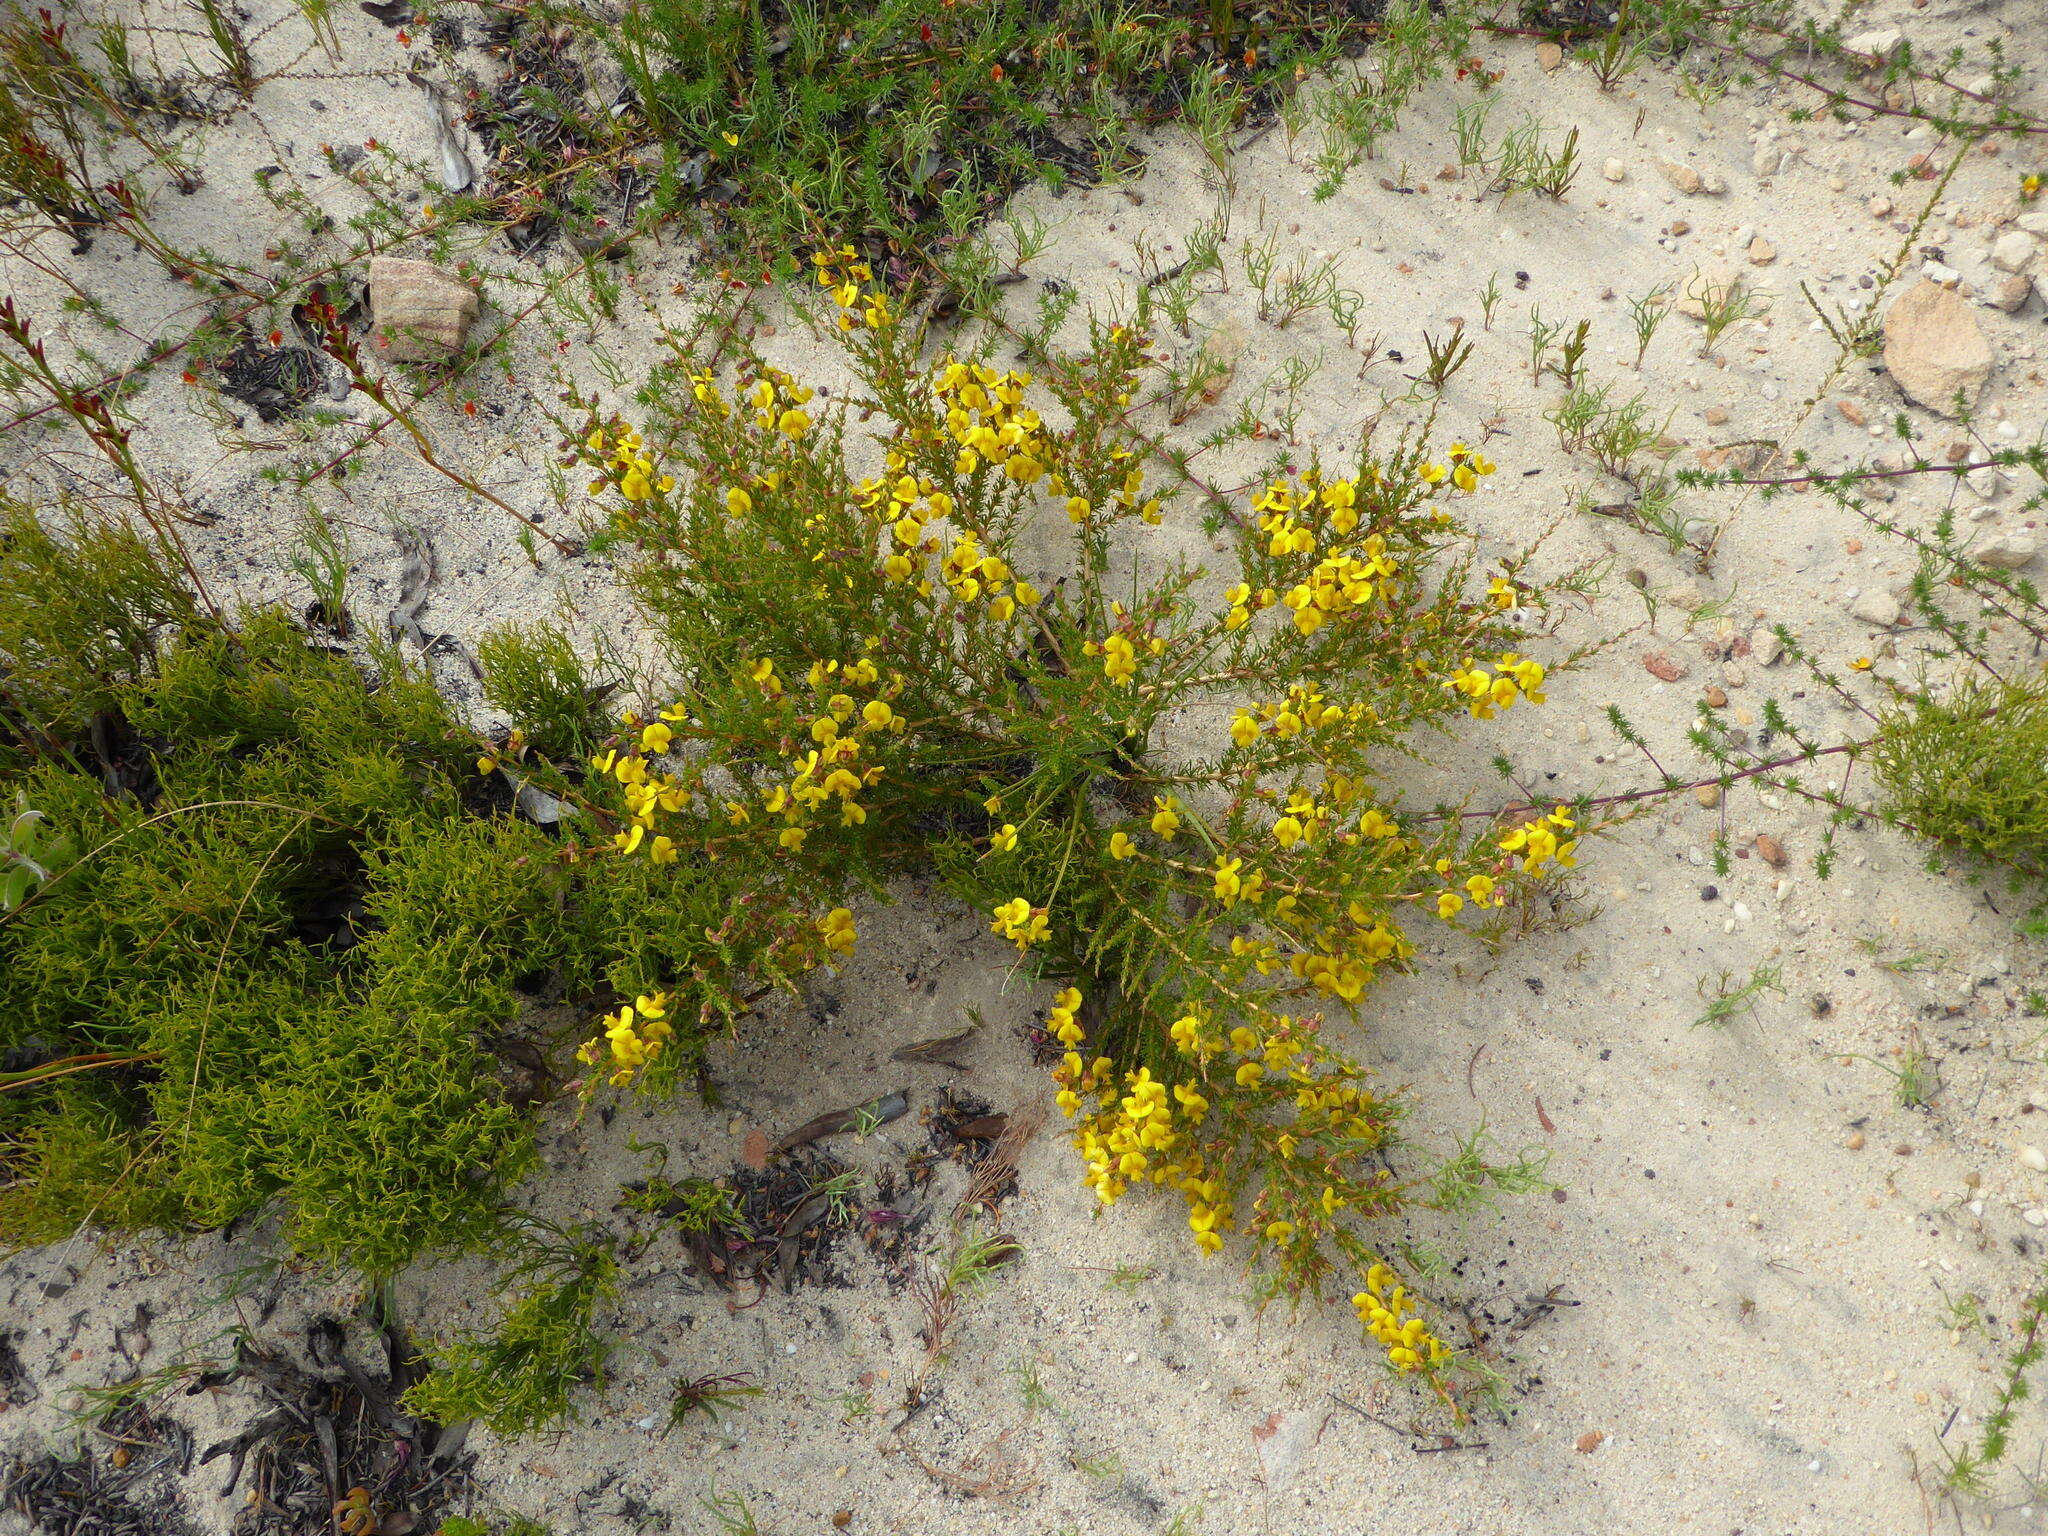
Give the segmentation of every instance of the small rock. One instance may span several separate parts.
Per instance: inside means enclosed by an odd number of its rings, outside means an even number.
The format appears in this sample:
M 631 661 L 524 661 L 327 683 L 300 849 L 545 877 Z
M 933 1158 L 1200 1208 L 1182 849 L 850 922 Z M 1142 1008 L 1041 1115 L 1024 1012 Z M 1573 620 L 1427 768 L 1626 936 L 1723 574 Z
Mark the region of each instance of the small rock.
M 1601 1430 L 1588 1430 L 1577 1437 L 1574 1443 L 1577 1451 L 1582 1454 L 1591 1454 L 1603 1444 L 1606 1437 Z
M 1846 51 L 1881 61 L 1898 46 L 1902 35 L 1899 28 L 1884 28 L 1864 32 L 1846 40 L 1842 45 Z
M 1626 179 L 1627 171 L 1625 163 L 1618 158 L 1610 157 L 1603 162 L 1601 173 L 1605 179 L 1612 183 L 1620 183 Z
M 1726 693 L 1718 686 L 1710 685 L 1704 691 L 1704 699 L 1709 707 L 1718 709 L 1726 706 L 1728 701 Z
M 2048 1226 L 2048 1212 L 2038 1207 L 2025 1209 L 2022 1213 L 2022 1219 L 2035 1228 Z
M 1774 629 L 1761 629 L 1751 633 L 1750 642 L 1752 659 L 1760 666 L 1768 668 L 1776 664 L 1783 654 L 1783 644 Z
M 2048 1153 L 2044 1153 L 2040 1147 L 2030 1144 L 2021 1146 L 2018 1152 L 2018 1161 L 2027 1168 L 2041 1172 L 2048 1172 Z
M 1777 255 L 1775 248 L 1765 237 L 1758 235 L 1747 246 L 1747 256 L 1751 264 L 1761 266 L 1773 263 Z
M 1884 320 L 1884 366 L 1908 397 L 1941 414 L 1955 416 L 1959 394 L 1965 408 L 1972 405 L 1993 370 L 1992 350 L 1967 302 L 1954 292 L 1923 279 L 1894 302 Z
M 1703 412 L 1703 420 L 1709 425 L 1717 426 L 1726 424 L 1730 419 L 1730 413 L 1725 408 L 1718 406 L 1710 406 Z
M 1899 600 L 1894 594 L 1884 588 L 1873 588 L 1859 594 L 1850 605 L 1849 612 L 1852 617 L 1878 627 L 1891 627 L 1899 622 L 1902 612 Z
M 2020 214 L 2015 221 L 2018 228 L 2027 232 L 2048 239 L 2048 210 L 2036 210 Z
M 1701 173 L 1701 189 L 1708 196 L 1723 196 L 1728 190 L 1728 184 L 1724 176 L 1718 171 L 1710 167 Z
M 1858 427 L 1867 426 L 1867 416 L 1860 403 L 1851 398 L 1843 397 L 1835 401 L 1836 410 L 1845 420 Z
M 1887 218 L 1895 211 L 1895 205 L 1891 199 L 1881 196 L 1874 196 L 1869 199 L 1867 207 L 1871 215 L 1878 218 Z
M 1845 1141 L 1845 1146 L 1852 1151 L 1861 1151 L 1866 1144 L 1866 1139 L 1860 1131 L 1851 1134 Z
M 1778 148 L 1767 143 L 1757 146 L 1752 157 L 1751 167 L 1754 175 L 1759 178 L 1769 177 L 1777 173 L 1782 163 L 1782 154 Z
M 462 349 L 468 329 L 479 313 L 479 298 L 472 285 L 428 262 L 376 255 L 369 262 L 369 297 L 372 320 L 384 355 L 396 361 L 428 361 L 442 359 Z
M 1780 841 L 1768 834 L 1758 834 L 1755 840 L 1756 851 L 1766 864 L 1775 869 L 1784 868 L 1788 860 L 1788 856 Z
M 1723 680 L 1727 687 L 1738 689 L 1744 687 L 1747 682 L 1746 668 L 1736 662 L 1730 662 L 1723 667 Z
M 1970 558 L 1978 564 L 1998 570 L 2019 570 L 2031 563 L 2039 551 L 2038 541 L 2031 535 L 2014 531 L 1995 535 L 1970 550 Z
M 1662 682 L 1673 683 L 1682 679 L 1687 675 L 1687 669 L 1664 653 L 1655 652 L 1644 655 L 1643 662 L 1646 670 Z
M 2005 275 L 1993 282 L 1987 295 L 1988 302 L 1994 307 L 2006 313 L 2016 313 L 2025 306 L 2034 286 L 2034 280 L 2024 271 Z
M 1996 466 L 1986 465 L 1969 472 L 1964 478 L 1972 492 L 1982 500 L 1988 502 L 2000 499 L 2007 488 L 2006 480 Z
M 1717 783 L 1700 785 L 1694 791 L 1695 798 L 1702 807 L 1712 809 L 1719 805 L 1722 797 L 1721 785 Z
M 1699 171 L 1686 163 L 1660 158 L 1657 166 L 1668 182 L 1679 192 L 1686 195 L 1697 195 L 1702 191 L 1704 183 Z
M 1562 47 L 1553 42 L 1545 41 L 1537 46 L 1535 53 L 1537 65 L 1546 73 L 1554 73 L 1562 66 L 1564 58 Z
M 1292 1487 L 1299 1478 L 1302 1462 L 1308 1450 L 1315 1445 L 1326 1421 L 1323 1414 L 1317 1412 L 1276 1410 L 1252 1430 L 1257 1455 L 1268 1493 L 1280 1493 Z
M 2019 273 L 2032 262 L 2036 253 L 2036 245 L 2032 237 L 2022 231 L 2012 230 L 2001 235 L 1991 247 L 1991 261 L 2000 269 L 2009 273 Z

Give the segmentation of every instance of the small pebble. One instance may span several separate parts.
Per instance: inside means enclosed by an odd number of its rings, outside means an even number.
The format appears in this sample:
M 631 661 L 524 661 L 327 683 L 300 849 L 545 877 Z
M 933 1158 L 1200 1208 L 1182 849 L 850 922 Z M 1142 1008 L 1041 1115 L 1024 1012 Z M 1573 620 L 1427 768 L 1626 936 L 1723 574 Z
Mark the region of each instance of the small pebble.
M 1853 1151 L 1861 1151 L 1867 1143 L 1863 1134 L 1859 1131 L 1851 1134 L 1844 1143 L 1847 1149 Z

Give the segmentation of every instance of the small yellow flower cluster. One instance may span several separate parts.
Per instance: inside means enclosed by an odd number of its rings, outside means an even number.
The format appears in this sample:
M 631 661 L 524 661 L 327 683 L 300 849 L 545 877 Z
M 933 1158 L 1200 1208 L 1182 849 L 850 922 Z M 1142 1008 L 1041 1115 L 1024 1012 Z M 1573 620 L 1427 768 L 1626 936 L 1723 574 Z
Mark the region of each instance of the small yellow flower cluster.
M 679 705 L 663 712 L 660 719 L 644 723 L 632 713 L 621 717 L 628 734 L 624 747 L 608 749 L 591 758 L 591 768 L 618 781 L 631 819 L 628 826 L 613 837 L 613 847 L 623 854 L 633 854 L 645 845 L 654 864 L 676 862 L 678 847 L 668 835 L 651 835 L 658 813 L 679 813 L 691 802 L 691 786 L 667 772 L 650 769 L 650 761 L 668 754 L 676 736 L 672 725 L 686 720 L 688 712 Z
M 1472 718 L 1490 719 L 1496 711 L 1509 708 L 1523 697 L 1533 704 L 1543 704 L 1546 697 L 1541 690 L 1546 674 L 1543 665 L 1513 652 L 1502 652 L 1498 658 L 1498 673 L 1489 672 L 1484 665 L 1475 665 L 1469 657 L 1443 685 L 1464 696 Z
M 989 617 L 999 623 L 1010 619 L 1019 606 L 1030 607 L 1038 602 L 1040 594 L 1028 581 L 1017 580 L 1004 559 L 986 552 L 977 534 L 970 529 L 959 534 L 942 567 L 943 577 L 954 597 L 965 607 L 985 595 Z
M 1352 1298 L 1354 1309 L 1367 1332 L 1386 1349 L 1389 1363 L 1397 1372 L 1408 1373 L 1434 1368 L 1450 1357 L 1452 1351 L 1432 1334 L 1424 1320 L 1414 1314 L 1416 1304 L 1386 1265 L 1375 1263 L 1366 1274 L 1365 1288 Z
M 1461 442 L 1452 443 L 1447 455 L 1448 464 L 1425 463 L 1418 468 L 1419 477 L 1430 486 L 1440 486 L 1447 481 L 1461 491 L 1469 493 L 1476 490 L 1478 478 L 1493 474 L 1498 467 Z
M 863 290 L 862 285 L 873 282 L 872 269 L 851 246 L 814 252 L 812 259 L 820 286 L 829 290 L 839 311 L 838 326 L 843 331 L 855 330 L 864 322 L 869 329 L 881 330 L 893 323 L 894 316 L 885 293 L 878 288 Z
M 943 427 L 958 449 L 954 470 L 961 475 L 973 474 L 986 465 L 1000 466 L 1011 481 L 1033 484 L 1045 474 L 1053 459 L 1053 446 L 1041 435 L 1042 421 L 1037 412 L 1023 405 L 1023 391 L 1033 381 L 1029 373 L 1000 373 L 982 364 L 967 364 L 951 359 L 939 370 L 932 388 L 946 408 Z
M 1249 585 L 1241 583 L 1230 588 L 1226 594 L 1227 612 L 1225 618 L 1225 630 L 1235 631 L 1248 624 L 1255 609 L 1261 611 L 1278 601 L 1278 593 L 1271 587 L 1264 588 L 1255 593 Z
M 1134 515 L 1147 524 L 1156 525 L 1161 521 L 1161 502 L 1158 497 L 1144 497 L 1144 469 L 1135 465 L 1128 468 L 1111 499 L 1110 506 L 1119 514 Z M 1084 525 L 1095 510 L 1086 499 L 1077 495 L 1067 495 L 1067 489 L 1062 478 L 1055 476 L 1051 487 L 1055 495 L 1066 495 L 1065 505 L 1069 520 L 1076 525 Z M 1128 449 L 1114 451 L 1113 457 L 1120 460 L 1129 457 Z
M 603 426 L 593 427 L 583 446 L 600 460 L 599 477 L 591 482 L 588 488 L 593 496 L 614 488 L 629 504 L 644 501 L 657 492 L 665 495 L 676 487 L 672 477 L 658 473 L 654 461 L 645 451 L 641 434 L 614 423 L 609 431 Z
M 1415 952 L 1400 928 L 1356 900 L 1348 905 L 1349 926 L 1317 933 L 1313 940 L 1314 948 L 1296 953 L 1288 962 L 1293 974 L 1314 986 L 1319 993 L 1353 1004 L 1361 998 L 1380 964 L 1408 959 Z
M 1560 803 L 1548 816 L 1525 823 L 1501 838 L 1497 845 L 1503 852 L 1521 855 L 1523 873 L 1536 873 L 1552 862 L 1567 869 L 1575 864 L 1576 838 L 1560 839 L 1560 833 L 1570 833 L 1577 824 Z
M 828 954 L 850 958 L 858 937 L 853 916 L 850 910 L 845 908 L 834 908 L 818 921 L 818 931 Z
M 1082 994 L 1078 988 L 1069 985 L 1057 993 L 1047 1019 L 1047 1029 L 1062 1045 L 1072 1049 L 1082 1041 L 1084 1032 L 1078 1021 L 1078 1012 L 1082 1003 Z
M 764 432 L 777 432 L 793 440 L 803 437 L 812 427 L 812 419 L 804 407 L 814 397 L 814 391 L 778 369 L 766 368 L 749 391 L 750 403 L 754 406 L 756 426 Z
M 1021 953 L 1033 944 L 1043 942 L 1048 936 L 1048 909 L 1041 907 L 1033 907 L 1026 898 L 1016 897 L 992 909 L 992 931 L 1016 942 Z
M 1084 1161 L 1083 1180 L 1103 1205 L 1113 1204 L 1137 1181 L 1177 1188 L 1189 1204 L 1189 1224 L 1198 1247 L 1209 1253 L 1222 1247 L 1222 1233 L 1234 1226 L 1227 1190 L 1184 1133 L 1202 1125 L 1210 1103 L 1193 1085 L 1182 1083 L 1169 1088 L 1144 1067 L 1125 1073 L 1119 1094 L 1113 1065 L 1106 1056 L 1087 1062 L 1070 1049 L 1052 1074 L 1061 1087 L 1056 1101 L 1070 1118 L 1079 1114 L 1083 1094 L 1095 1096 L 1098 1108 L 1077 1120 L 1073 1140 Z
M 1500 575 L 1490 577 L 1487 598 L 1488 605 L 1497 610 L 1506 611 L 1517 607 L 1523 600 L 1523 595 L 1511 580 Z
M 625 1086 L 656 1056 L 673 1031 L 668 1019 L 668 994 L 643 995 L 603 1019 L 605 1034 L 578 1047 L 577 1059 L 592 1066 L 608 1054 L 615 1067 L 609 1079 L 614 1086 Z
M 516 761 L 523 759 L 528 743 L 523 731 L 516 727 L 510 730 L 503 746 L 490 748 L 481 754 L 477 760 L 478 775 L 487 777 L 498 770 L 505 759 L 509 758 Z
M 1233 720 L 1230 732 L 1233 741 L 1238 747 L 1249 748 L 1260 738 L 1264 724 L 1281 740 L 1293 739 L 1308 731 L 1329 728 L 1348 721 L 1354 724 L 1366 717 L 1365 705 L 1356 704 L 1347 709 L 1326 701 L 1321 691 L 1301 684 L 1291 686 L 1285 699 L 1277 703 L 1255 703 L 1251 710 L 1239 710 Z
M 1364 606 L 1399 573 L 1381 534 L 1373 533 L 1355 550 L 1331 548 L 1283 598 L 1301 635 L 1313 635 L 1328 618 Z M 1266 551 L 1273 559 L 1315 555 L 1321 546 L 1310 520 L 1323 517 L 1337 538 L 1347 537 L 1359 526 L 1358 483 L 1349 479 L 1320 483 L 1311 475 L 1300 488 L 1283 481 L 1271 482 L 1252 505 L 1261 516 L 1257 527 L 1267 536 Z M 1265 608 L 1275 600 L 1271 588 L 1254 593 L 1242 583 L 1226 593 L 1225 629 L 1236 630 L 1249 622 L 1254 607 Z
M 868 815 L 856 795 L 883 780 L 885 767 L 871 760 L 862 766 L 863 753 L 872 759 L 875 749 L 889 737 L 906 733 L 909 721 L 892 706 L 905 687 L 901 675 L 893 671 L 885 679 L 869 657 L 853 662 L 819 661 L 812 664 L 807 677 L 817 713 L 807 721 L 797 718 L 816 747 L 785 758 L 781 767 L 790 777 L 761 791 L 764 813 L 784 821 L 776 841 L 785 851 L 800 851 L 821 810 L 836 799 L 841 827 L 864 825 Z M 769 659 L 749 664 L 748 675 L 773 699 L 786 691 Z M 745 807 L 734 803 L 727 811 L 736 825 L 748 819 Z M 873 689 L 875 696 L 862 703 L 843 688 Z
M 1494 876 L 1478 872 L 1464 881 L 1464 894 L 1449 888 L 1439 891 L 1436 898 L 1436 910 L 1439 917 L 1447 923 L 1463 909 L 1468 895 L 1475 907 L 1482 909 L 1506 905 L 1506 892 L 1500 891 Z M 1453 866 L 1448 858 L 1438 860 L 1435 867 L 1439 875 L 1449 878 Z
M 1315 634 L 1327 618 L 1358 608 L 1372 600 L 1375 590 L 1373 577 L 1381 578 L 1381 590 L 1398 572 L 1398 566 L 1387 556 L 1384 539 L 1378 533 L 1368 537 L 1360 553 L 1338 552 L 1321 559 L 1306 581 L 1290 589 L 1283 600 L 1294 615 L 1295 628 L 1304 636 Z

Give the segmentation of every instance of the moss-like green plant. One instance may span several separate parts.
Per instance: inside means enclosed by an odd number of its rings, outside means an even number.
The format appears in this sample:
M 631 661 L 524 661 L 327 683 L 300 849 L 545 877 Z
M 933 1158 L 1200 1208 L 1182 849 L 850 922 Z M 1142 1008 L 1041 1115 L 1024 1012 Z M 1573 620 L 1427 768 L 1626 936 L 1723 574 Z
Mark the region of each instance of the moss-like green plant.
M 1884 790 L 1886 807 L 1917 834 L 1987 862 L 2048 878 L 2048 680 L 2036 675 L 1999 683 L 1975 679 L 1945 696 L 1924 692 L 1885 712 L 1871 748 L 1871 758 Z
M 528 1433 L 569 1415 L 573 1388 L 586 1384 L 601 1385 L 613 1344 L 593 1326 L 596 1308 L 615 1294 L 618 1270 L 608 1242 L 582 1232 L 535 1227 L 529 1239 L 533 1251 L 501 1281 L 501 1291 L 526 1286 L 494 1332 L 465 1334 L 435 1346 L 431 1373 L 406 1392 L 405 1403 L 414 1411 L 441 1425 L 476 1419 L 501 1436 Z
M 555 976 L 592 989 L 614 971 L 698 997 L 713 1028 L 759 985 L 744 938 L 720 929 L 746 892 L 712 877 L 683 890 L 631 864 L 564 860 L 558 822 L 584 813 L 564 800 L 547 827 L 506 806 L 498 774 L 428 680 L 391 649 L 374 653 L 375 675 L 315 644 L 288 615 L 267 609 L 218 620 L 191 597 L 155 539 L 109 523 L 45 527 L 27 507 L 11 506 L 0 529 L 0 792 L 34 807 L 39 875 L 0 923 L 0 1242 L 41 1241 L 83 1222 L 217 1225 L 278 1201 L 296 1246 L 383 1275 L 424 1253 L 481 1242 L 501 1229 L 505 1191 L 532 1163 L 528 1108 L 502 1072 L 491 1042 L 518 1022 L 520 985 Z M 541 642 L 531 663 L 510 643 L 495 654 L 576 749 L 571 710 L 590 710 L 580 672 L 561 669 L 562 646 Z

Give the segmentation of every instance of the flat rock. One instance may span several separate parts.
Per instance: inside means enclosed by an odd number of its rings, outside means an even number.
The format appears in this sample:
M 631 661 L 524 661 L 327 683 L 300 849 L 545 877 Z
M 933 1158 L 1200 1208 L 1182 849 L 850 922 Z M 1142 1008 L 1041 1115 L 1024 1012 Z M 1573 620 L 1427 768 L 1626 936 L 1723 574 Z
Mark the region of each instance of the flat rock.
M 1546 73 L 1553 73 L 1561 67 L 1564 61 L 1564 55 L 1561 46 L 1553 42 L 1546 41 L 1538 45 L 1535 51 L 1536 63 Z
M 381 354 L 395 361 L 431 361 L 443 359 L 460 350 L 480 308 L 477 292 L 469 283 L 429 262 L 377 255 L 369 263 L 369 297 L 372 320 Z
M 1992 372 L 1993 352 L 1970 306 L 1958 293 L 1924 279 L 1902 294 L 1891 307 L 1884 320 L 1884 361 L 1887 370 L 1907 397 L 1942 415 L 1956 416 L 1958 395 L 1965 409 L 1972 405 Z
M 1753 174 L 1759 178 L 1769 177 L 1777 173 L 1782 163 L 1782 153 L 1776 146 L 1766 143 L 1757 145 L 1752 157 L 1751 166 Z
M 2001 235 L 1991 246 L 1991 261 L 2006 273 L 2019 273 L 2033 261 L 2037 248 L 2034 238 L 2021 230 L 2011 230 Z
M 1867 31 L 1845 40 L 1843 46 L 1846 51 L 1872 58 L 1885 58 L 1900 44 L 1902 34 L 1899 28 L 1885 28 Z
M 2031 534 L 2009 532 L 1995 535 L 1970 550 L 1970 558 L 1980 565 L 1999 570 L 2018 570 L 2033 562 L 2039 551 L 2039 543 Z
M 1864 590 L 1850 605 L 1849 612 L 1852 617 L 1878 627 L 1890 627 L 1898 623 L 1902 615 L 1901 605 L 1896 595 L 1882 588 Z

